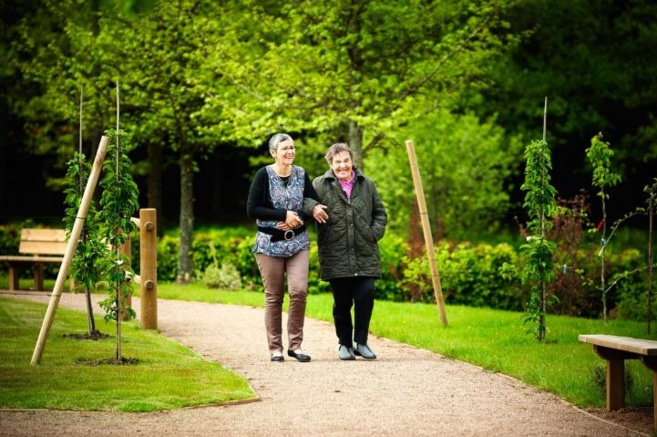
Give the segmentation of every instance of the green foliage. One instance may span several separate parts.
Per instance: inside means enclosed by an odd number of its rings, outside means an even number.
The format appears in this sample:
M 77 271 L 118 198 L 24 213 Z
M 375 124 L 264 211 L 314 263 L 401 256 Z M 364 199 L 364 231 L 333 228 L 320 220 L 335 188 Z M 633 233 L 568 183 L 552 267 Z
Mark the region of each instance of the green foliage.
M 130 136 L 121 130 L 118 134 L 115 130 L 110 130 L 106 133 L 111 137 L 111 142 L 107 149 L 107 158 L 103 165 L 103 176 L 100 183 L 103 192 L 100 201 L 101 210 L 98 215 L 98 219 L 102 222 L 101 232 L 105 241 L 115 249 L 123 245 L 128 239 L 130 234 L 137 230 L 136 225 L 130 220 L 139 207 L 138 200 L 139 190 L 131 175 L 131 169 L 132 163 L 128 155 L 131 149 Z M 117 146 L 117 138 L 120 134 L 120 140 Z
M 366 160 L 367 172 L 377 183 L 377 187 L 389 212 L 391 229 L 403 235 L 420 220 L 411 216 L 416 204 L 416 199 L 404 140 L 410 138 L 414 140 L 429 216 L 433 222 L 434 237 L 460 240 L 499 230 L 499 220 L 508 209 L 511 186 L 507 180 L 517 171 L 516 164 L 520 155 L 520 143 L 513 138 L 509 139 L 503 130 L 496 126 L 494 119 L 482 121 L 472 114 L 454 115 L 444 109 L 419 120 L 414 121 L 394 135 L 396 141 L 382 148 L 371 151 Z
M 592 369 L 590 376 L 591 383 L 598 391 L 601 396 L 606 396 L 606 387 L 607 371 L 605 365 L 595 365 Z M 634 380 L 631 368 L 626 361 L 624 364 L 624 389 L 626 394 L 633 391 Z
M 609 263 L 614 266 L 609 273 L 610 283 L 617 284 L 610 290 L 608 298 L 612 303 L 617 301 L 618 303 L 615 309 L 611 310 L 611 314 L 631 320 L 642 321 L 646 321 L 646 311 L 648 287 L 648 283 L 645 268 L 645 259 L 642 253 L 635 249 L 629 249 L 619 253 L 612 253 L 609 257 Z M 652 308 L 652 314 L 655 314 L 656 304 L 653 300 L 651 304 Z
M 528 145 L 525 151 L 526 164 L 525 175 L 525 180 L 521 188 L 526 193 L 524 206 L 527 210 L 529 218 L 528 229 L 531 233 L 527 238 L 527 243 L 520 247 L 526 258 L 526 262 L 520 275 L 521 282 L 530 286 L 530 295 L 527 305 L 527 315 L 523 321 L 533 324 L 532 331 L 539 341 L 544 340 L 547 334 L 546 319 L 548 305 L 555 300 L 554 294 L 548 299 L 546 285 L 554 278 L 553 263 L 553 255 L 556 245 L 546 239 L 546 231 L 551 228 L 550 218 L 554 216 L 556 211 L 555 188 L 550 184 L 551 154 L 548 144 L 544 141 L 535 140 Z
M 468 243 L 462 243 L 456 246 L 441 242 L 435 247 L 437 265 L 440 273 L 441 284 L 446 303 L 481 307 L 483 306 L 500 309 L 517 310 L 522 309 L 522 293 L 517 282 L 517 273 L 505 274 L 501 269 L 504 264 L 518 264 L 518 256 L 515 250 L 507 244 L 492 246 L 484 243 L 474 246 Z M 403 271 L 402 291 L 404 295 L 404 300 L 426 302 L 435 302 L 429 266 L 425 256 L 409 260 Z
M 604 199 L 608 199 L 609 195 L 605 192 L 605 188 L 611 187 L 617 185 L 621 180 L 620 174 L 611 171 L 611 159 L 614 153 L 610 147 L 609 143 L 602 140 L 602 133 L 599 133 L 591 139 L 591 145 L 586 151 L 586 155 L 593 170 L 592 183 L 594 186 L 599 188 L 597 195 Z
M 547 143 L 543 141 L 534 140 L 527 147 L 525 151 L 526 166 L 525 173 L 525 180 L 521 187 L 522 190 L 527 192 L 525 196 L 525 201 L 523 205 L 527 210 L 530 220 L 528 227 L 531 233 L 542 235 L 545 231 L 550 229 L 551 225 L 548 219 L 553 216 L 556 211 L 556 190 L 550 183 L 550 171 L 552 170 L 551 153 Z
M 486 65 L 516 40 L 506 32 L 506 24 L 499 18 L 510 2 L 497 0 L 465 5 L 442 2 L 409 1 L 321 2 L 303 1 L 294 5 L 283 3 L 265 4 L 255 0 L 246 2 L 250 11 L 243 19 L 251 22 L 226 34 L 234 41 L 215 61 L 218 68 L 228 66 L 232 74 L 226 76 L 230 84 L 246 91 L 234 94 L 235 104 L 223 113 L 234 122 L 237 139 L 260 142 L 273 128 L 309 132 L 313 148 L 324 150 L 329 142 L 342 141 L 350 143 L 354 151 L 356 164 L 360 167 L 363 157 L 379 144 L 387 141 L 396 129 L 437 109 L 438 104 L 451 106 L 463 89 L 487 86 L 483 76 Z
M 102 279 L 103 273 L 101 269 L 102 265 L 102 260 L 108 256 L 108 250 L 106 246 L 101 240 L 97 209 L 92 198 L 85 220 L 81 236 L 77 245 L 75 254 L 70 267 L 69 273 L 76 283 L 75 292 L 95 289 L 95 284 Z M 65 201 L 66 207 L 64 221 L 68 239 L 73 229 L 89 175 L 91 166 L 86 160 L 84 154 L 75 154 L 74 158 L 69 161 L 64 187 Z
M 210 241 L 209 246 L 212 259 L 212 264 L 207 267 L 204 272 L 202 278 L 203 283 L 210 288 L 219 288 L 229 290 L 237 290 L 242 287 L 240 275 L 234 265 L 228 262 L 222 263 L 220 267 L 218 265 L 214 243 Z
M 202 281 L 204 284 L 210 288 L 228 290 L 238 290 L 242 289 L 242 282 L 239 273 L 234 265 L 230 263 L 222 263 L 220 268 L 213 264 L 207 267 L 203 274 Z
M 20 243 L 21 234 L 21 230 L 26 224 L 20 224 L 11 224 L 0 226 L 0 253 L 8 255 L 17 255 Z
M 408 246 L 404 238 L 391 232 L 386 232 L 385 238 L 378 242 L 381 257 L 382 277 L 375 282 L 375 298 L 384 300 L 399 301 L 407 300 L 406 294 L 401 284 L 403 279 L 407 261 L 404 255 L 408 253 Z

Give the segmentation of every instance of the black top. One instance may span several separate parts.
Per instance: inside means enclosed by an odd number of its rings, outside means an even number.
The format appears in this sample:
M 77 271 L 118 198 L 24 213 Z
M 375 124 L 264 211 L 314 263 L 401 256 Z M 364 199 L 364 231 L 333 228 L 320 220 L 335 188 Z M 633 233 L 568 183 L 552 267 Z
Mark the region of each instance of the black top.
M 277 209 L 273 208 L 269 191 L 269 177 L 266 168 L 264 167 L 257 171 L 250 187 L 247 203 L 247 214 L 249 218 L 253 218 L 265 221 L 285 221 L 287 212 L 287 209 Z M 306 172 L 304 172 L 305 181 L 304 182 L 304 197 L 311 198 L 319 202 L 319 198 Z M 307 219 L 306 215 L 302 213 L 302 220 Z M 290 177 L 282 178 L 286 182 Z

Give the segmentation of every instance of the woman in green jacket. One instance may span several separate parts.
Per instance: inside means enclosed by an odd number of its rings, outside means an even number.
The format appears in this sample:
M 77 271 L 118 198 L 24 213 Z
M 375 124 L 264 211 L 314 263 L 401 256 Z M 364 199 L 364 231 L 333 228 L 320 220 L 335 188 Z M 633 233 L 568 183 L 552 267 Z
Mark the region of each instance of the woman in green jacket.
M 333 314 L 337 336 L 339 341 L 338 355 L 341 360 L 354 360 L 356 354 L 366 359 L 376 359 L 367 342 L 369 326 L 374 304 L 374 280 L 381 277 L 379 248 L 377 242 L 384 236 L 387 218 L 386 212 L 373 181 L 353 166 L 353 155 L 347 144 L 339 143 L 331 146 L 325 157 L 331 168 L 323 175 L 312 181 L 321 203 L 327 207 L 328 219 L 323 223 L 318 221 L 318 243 L 321 279 L 330 282 L 334 299 Z M 351 306 L 354 306 L 354 320 L 352 324 Z

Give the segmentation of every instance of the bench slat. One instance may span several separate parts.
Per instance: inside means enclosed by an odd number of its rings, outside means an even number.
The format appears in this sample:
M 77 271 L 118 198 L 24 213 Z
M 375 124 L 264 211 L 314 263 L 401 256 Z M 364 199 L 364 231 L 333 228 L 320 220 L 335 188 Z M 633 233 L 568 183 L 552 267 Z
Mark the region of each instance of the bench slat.
M 581 342 L 588 343 L 612 349 L 634 353 L 646 356 L 657 356 L 657 341 L 644 339 L 607 335 L 579 335 L 579 341 Z
M 13 262 L 57 262 L 61 263 L 64 258 L 62 257 L 55 257 L 37 256 L 39 257 L 31 256 L 10 255 L 6 256 L 0 256 L 0 261 Z
M 57 242 L 35 241 L 21 241 L 19 248 L 19 253 L 30 254 L 41 254 L 60 255 L 64 255 L 66 250 L 67 244 L 66 242 Z
M 21 241 L 49 241 L 66 242 L 66 234 L 65 230 L 61 229 L 45 229 L 32 228 L 28 229 L 22 229 L 21 234 Z

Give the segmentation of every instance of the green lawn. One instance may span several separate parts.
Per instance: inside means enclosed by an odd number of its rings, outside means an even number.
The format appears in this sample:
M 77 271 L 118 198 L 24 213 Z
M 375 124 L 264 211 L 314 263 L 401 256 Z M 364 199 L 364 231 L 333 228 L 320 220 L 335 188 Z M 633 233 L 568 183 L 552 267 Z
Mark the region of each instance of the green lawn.
M 522 321 L 522 313 L 460 306 L 447 306 L 449 327 L 443 328 L 439 321 L 436 307 L 432 305 L 376 301 L 371 330 L 374 334 L 435 352 L 515 377 L 529 384 L 549 391 L 581 407 L 603 407 L 605 402 L 604 394 L 593 382 L 593 369 L 595 365 L 603 366 L 605 362 L 594 353 L 591 345 L 579 343 L 577 339 L 579 334 L 608 334 L 646 338 L 645 324 L 629 321 L 613 320 L 605 325 L 604 321 L 548 315 L 548 343 L 538 343 L 531 334 L 526 334 Z M 158 284 L 158 297 L 163 298 L 259 306 L 263 306 L 265 296 L 258 292 L 230 292 L 211 290 L 200 284 L 184 286 L 168 283 Z M 638 361 L 628 361 L 633 384 L 627 395 L 627 404 L 631 406 L 652 405 L 652 374 Z M 308 297 L 307 316 L 331 322 L 332 297 L 327 293 Z
M 139 358 L 139 364 L 124 366 L 75 364 L 78 358 L 99 360 L 114 357 L 115 338 L 97 341 L 66 339 L 63 334 L 86 332 L 86 314 L 59 307 L 40 365 L 32 366 L 30 361 L 45 312 L 45 304 L 22 301 L 0 296 L 0 408 L 38 408 L 142 412 L 177 408 L 253 398 L 255 394 L 244 379 L 213 362 L 206 361 L 186 348 L 152 331 L 141 330 L 135 322 L 123 323 L 123 357 Z M 113 334 L 113 325 L 101 321 L 98 326 L 104 333 Z

